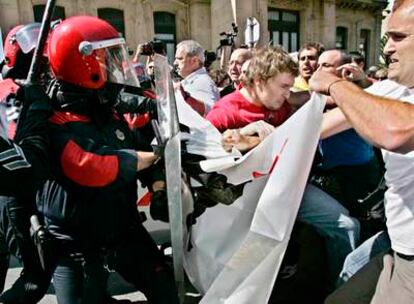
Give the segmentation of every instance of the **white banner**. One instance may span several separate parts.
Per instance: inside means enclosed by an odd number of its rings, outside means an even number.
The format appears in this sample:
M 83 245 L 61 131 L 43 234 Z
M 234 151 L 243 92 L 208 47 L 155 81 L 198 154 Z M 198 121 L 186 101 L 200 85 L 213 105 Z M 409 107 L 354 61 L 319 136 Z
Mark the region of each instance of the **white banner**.
M 321 96 L 315 96 L 286 122 L 279 127 L 258 146 L 240 159 L 233 156 L 221 155 L 227 160 L 223 162 L 221 158 L 210 159 L 203 163 L 203 169 L 222 169 L 218 172 L 227 176 L 229 182 L 236 184 L 248 182 L 244 187 L 243 195 L 231 205 L 219 205 L 208 209 L 199 217 L 190 234 L 191 249 L 185 252 L 184 266 L 192 283 L 204 296 L 201 303 L 238 303 L 267 303 L 271 291 L 287 246 L 306 183 L 318 141 L 324 101 Z M 188 143 L 191 147 L 191 135 Z M 209 151 L 205 147 L 202 151 Z

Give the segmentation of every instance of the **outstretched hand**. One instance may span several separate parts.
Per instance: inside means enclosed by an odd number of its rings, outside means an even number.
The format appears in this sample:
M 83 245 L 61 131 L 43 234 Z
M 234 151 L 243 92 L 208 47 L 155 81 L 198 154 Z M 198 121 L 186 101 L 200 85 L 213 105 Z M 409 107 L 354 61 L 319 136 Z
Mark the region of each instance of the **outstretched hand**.
M 222 138 L 222 144 L 224 149 L 229 152 L 230 151 L 234 148 L 242 152 L 246 152 L 252 149 L 258 145 L 261 141 L 259 137 L 257 136 L 252 136 L 244 135 L 240 134 L 240 130 L 236 129 L 231 129 L 233 130 L 227 130 L 223 133 Z
M 367 77 L 365 73 L 359 66 L 354 63 L 348 63 L 338 67 L 337 70 L 342 72 L 341 73 L 342 77 L 347 80 L 356 82 L 365 80 Z
M 262 141 L 270 134 L 275 130 L 274 126 L 262 120 L 258 120 L 260 121 L 253 122 L 244 127 L 240 129 L 240 135 L 255 136 L 253 135 L 259 136 L 260 140 Z

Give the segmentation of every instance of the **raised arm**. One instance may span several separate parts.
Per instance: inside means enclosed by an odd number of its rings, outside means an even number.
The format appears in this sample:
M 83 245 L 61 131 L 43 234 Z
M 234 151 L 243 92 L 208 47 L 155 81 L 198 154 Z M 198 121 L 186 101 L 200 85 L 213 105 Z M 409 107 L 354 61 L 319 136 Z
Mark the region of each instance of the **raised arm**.
M 376 96 L 363 91 L 363 90 L 354 84 L 347 81 L 342 81 L 337 77 L 327 72 L 319 71 L 313 75 L 310 81 L 311 88 L 316 91 L 324 93 L 329 93 L 340 108 L 351 125 L 360 135 L 377 146 L 392 151 L 404 153 L 411 151 L 414 147 L 414 105 L 396 100 Z

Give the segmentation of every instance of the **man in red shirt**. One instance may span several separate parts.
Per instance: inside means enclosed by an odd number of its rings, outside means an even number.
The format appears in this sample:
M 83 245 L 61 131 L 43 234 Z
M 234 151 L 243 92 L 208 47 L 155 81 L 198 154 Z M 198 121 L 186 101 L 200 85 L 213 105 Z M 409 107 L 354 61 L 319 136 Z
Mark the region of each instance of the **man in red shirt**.
M 228 129 L 233 129 L 242 127 L 252 122 L 263 120 L 272 125 L 277 126 L 283 123 L 292 113 L 292 108 L 288 102 L 290 95 L 290 89 L 293 85 L 295 77 L 298 73 L 298 69 L 296 64 L 287 53 L 280 48 L 269 47 L 257 51 L 255 55 L 251 60 L 245 74 L 241 78 L 242 88 L 224 97 L 216 103 L 206 117 L 219 131 L 223 132 Z

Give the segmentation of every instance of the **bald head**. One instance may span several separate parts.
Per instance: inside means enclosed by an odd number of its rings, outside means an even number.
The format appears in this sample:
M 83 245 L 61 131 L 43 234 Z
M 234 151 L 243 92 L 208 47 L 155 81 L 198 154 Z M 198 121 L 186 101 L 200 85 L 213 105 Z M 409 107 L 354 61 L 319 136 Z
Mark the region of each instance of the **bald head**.
M 412 51 L 414 48 L 414 0 L 403 0 L 399 1 L 396 1 L 392 13 L 389 18 L 387 26 L 388 41 L 384 48 L 384 53 L 389 57 L 388 76 L 389 79 L 411 88 L 414 87 L 414 73 L 412 72 L 414 69 L 414 52 Z
M 240 83 L 240 77 L 243 63 L 252 58 L 252 53 L 250 50 L 241 48 L 240 49 L 236 49 L 231 55 L 229 63 L 228 72 L 228 74 L 232 81 L 237 85 Z
M 350 63 L 351 61 L 351 57 L 341 50 L 334 49 L 332 50 L 328 50 L 322 53 L 319 58 L 318 61 L 318 70 L 321 70 L 329 72 L 337 75 L 337 77 L 341 75 L 340 71 L 337 70 L 338 67 L 346 63 Z
M 414 0 L 395 0 L 394 3 L 392 10 L 393 12 L 399 9 L 407 9 L 409 14 L 414 14 Z

